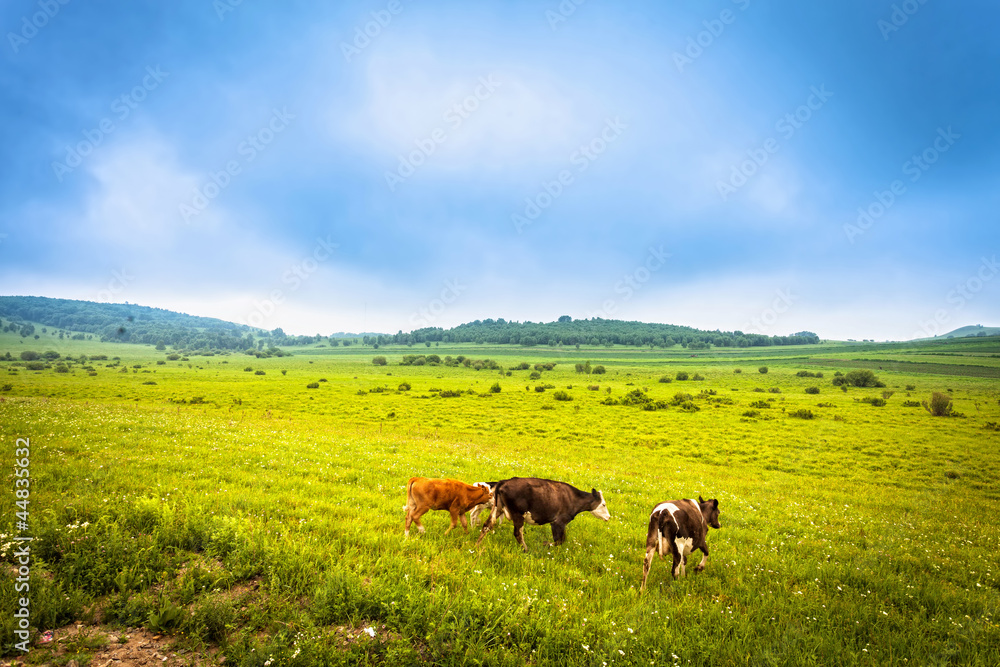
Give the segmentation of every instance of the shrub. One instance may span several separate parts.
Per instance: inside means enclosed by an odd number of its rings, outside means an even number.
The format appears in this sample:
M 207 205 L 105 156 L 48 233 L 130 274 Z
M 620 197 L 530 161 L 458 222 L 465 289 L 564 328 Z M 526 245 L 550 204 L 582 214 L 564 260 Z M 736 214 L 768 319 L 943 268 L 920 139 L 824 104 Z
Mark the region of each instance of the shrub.
M 688 373 L 684 371 L 678 371 L 676 374 L 676 379 L 679 381 L 686 381 L 690 378 L 689 377 Z
M 495 382 L 490 388 L 489 391 L 492 393 L 500 393 L 501 391 L 501 386 L 499 382 Z
M 398 389 L 400 391 L 409 391 L 411 388 L 411 384 L 407 382 L 402 382 L 404 383 L 399 384 Z
M 813 387 L 808 387 L 805 389 L 805 393 L 810 394 L 818 394 L 820 393 L 820 389 L 815 386 L 811 386 Z
M 24 361 L 34 361 L 40 359 L 39 353 L 32 351 L 26 351 L 28 350 L 20 352 L 20 359 Z
M 258 376 L 266 375 L 266 372 L 263 370 L 257 370 L 256 372 L 255 370 L 255 375 L 260 375 Z
M 753 408 L 764 409 L 772 407 L 767 401 L 759 400 L 754 402 L 750 403 L 750 407 Z
M 861 399 L 861 403 L 862 402 L 870 404 L 876 407 L 882 407 L 886 405 L 886 400 L 881 398 L 875 397 L 865 397 Z
M 319 383 L 317 382 L 313 382 L 306 385 L 306 387 L 310 389 L 314 389 L 319 387 Z
M 882 392 L 882 397 L 885 399 L 889 399 L 894 393 L 894 391 L 888 390 Z
M 880 382 L 873 372 L 873 371 L 865 369 L 849 371 L 843 378 L 844 384 L 856 387 L 883 387 L 886 385 Z
M 773 393 L 778 394 L 776 393 L 781 393 L 781 391 L 779 387 L 772 387 L 768 389 L 768 393 Z
M 693 397 L 691 394 L 681 392 L 677 392 L 671 400 L 671 404 L 677 406 L 682 405 L 685 403 L 692 401 Z
M 176 361 L 180 360 L 181 356 L 178 354 L 174 353 L 174 354 L 167 355 L 166 359 L 172 361 Z
M 909 384 L 905 386 L 906 391 L 912 391 L 916 389 L 916 386 L 912 384 Z
M 592 371 L 591 365 L 589 360 L 584 363 L 579 363 L 575 364 L 575 368 L 576 372 L 581 373 L 585 373 L 590 374 Z
M 7 392 L 12 391 L 13 389 L 13 385 L 9 384 L 4 384 L 1 388 L 0 386 L 0 391 Z
M 920 401 L 909 400 L 908 401 L 904 401 L 902 404 L 903 407 L 920 407 L 921 405 Z
M 534 387 L 534 391 L 541 393 L 545 391 L 545 387 L 540 385 L 538 385 Z
M 249 367 L 245 367 L 244 372 L 253 372 L 254 369 L 252 367 L 248 366 Z
M 33 370 L 37 371 L 44 370 L 46 366 L 44 362 L 40 361 L 28 361 L 25 366 L 27 370 Z
M 741 374 L 742 372 L 742 370 L 738 368 L 737 368 L 732 372 L 735 374 Z
M 598 391 L 600 389 L 599 385 L 589 385 L 588 388 L 588 390 L 594 391 Z
M 559 390 L 553 393 L 554 399 L 560 401 L 568 401 L 573 400 L 571 395 L 566 392 L 567 391 Z
M 660 383 L 668 383 L 672 382 L 672 378 L 671 378 L 667 376 L 662 376 L 659 380 Z
M 593 367 L 592 372 L 594 374 L 602 374 L 606 373 L 606 368 L 602 365 L 598 365 Z
M 387 360 L 385 356 L 380 355 L 373 357 L 372 361 L 373 365 L 380 366 L 384 366 L 387 364 Z
M 534 380 L 540 379 L 542 374 L 538 371 L 532 371 L 529 376 L 529 379 Z
M 788 413 L 789 417 L 805 419 L 813 419 L 814 415 L 811 410 L 807 409 L 801 409 Z
M 937 392 L 933 392 L 929 405 L 926 401 L 921 404 L 934 416 L 948 416 L 952 414 L 953 409 L 951 397 L 945 393 Z
M 690 378 L 694 381 L 701 381 L 705 379 L 703 376 L 698 373 L 696 373 Z
M 760 412 L 757 410 L 747 410 L 742 413 L 742 416 L 747 417 L 754 418 L 759 416 Z
M 758 368 L 758 372 L 761 374 L 765 374 L 768 372 L 768 368 L 765 366 L 763 366 Z
M 458 397 L 462 394 L 461 390 L 441 390 L 438 395 L 443 398 L 454 397 Z

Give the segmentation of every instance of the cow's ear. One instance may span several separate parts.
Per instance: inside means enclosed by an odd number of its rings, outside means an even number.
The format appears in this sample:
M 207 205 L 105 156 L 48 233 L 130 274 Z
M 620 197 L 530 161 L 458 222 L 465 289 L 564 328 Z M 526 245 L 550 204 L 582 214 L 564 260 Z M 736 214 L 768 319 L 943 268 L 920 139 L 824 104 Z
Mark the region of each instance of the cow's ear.
M 598 491 L 594 488 L 592 486 L 592 489 L 591 494 L 594 496 L 599 496 L 599 495 Z
M 702 498 L 700 494 L 699 493 L 698 500 L 700 504 L 705 502 Z
M 713 499 L 711 502 L 713 503 L 713 508 L 717 509 L 718 507 L 718 501 L 717 499 Z

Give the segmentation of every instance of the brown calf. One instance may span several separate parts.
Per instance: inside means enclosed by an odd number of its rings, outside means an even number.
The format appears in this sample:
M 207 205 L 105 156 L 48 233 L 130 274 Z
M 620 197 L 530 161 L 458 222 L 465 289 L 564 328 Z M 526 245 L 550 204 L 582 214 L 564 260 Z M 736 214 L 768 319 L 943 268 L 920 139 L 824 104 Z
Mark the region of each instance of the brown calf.
M 666 559 L 669 553 L 673 559 L 672 573 L 674 578 L 685 575 L 687 555 L 695 550 L 702 550 L 703 556 L 695 571 L 704 570 L 709 551 L 706 539 L 709 526 L 719 530 L 719 508 L 717 499 L 705 501 L 699 496 L 698 500 L 688 499 L 660 503 L 652 511 L 648 526 L 646 548 L 640 592 L 645 588 L 648 575 L 655 553 Z
M 472 485 L 453 479 L 431 479 L 420 477 L 414 477 L 409 480 L 407 487 L 407 497 L 405 527 L 405 535 L 409 535 L 410 523 L 415 523 L 420 533 L 425 531 L 419 520 L 428 510 L 448 510 L 451 516 L 451 526 L 445 531 L 445 535 L 452 530 L 460 519 L 465 532 L 468 533 L 468 522 L 466 514 L 470 509 L 490 501 L 491 495 L 488 486 Z

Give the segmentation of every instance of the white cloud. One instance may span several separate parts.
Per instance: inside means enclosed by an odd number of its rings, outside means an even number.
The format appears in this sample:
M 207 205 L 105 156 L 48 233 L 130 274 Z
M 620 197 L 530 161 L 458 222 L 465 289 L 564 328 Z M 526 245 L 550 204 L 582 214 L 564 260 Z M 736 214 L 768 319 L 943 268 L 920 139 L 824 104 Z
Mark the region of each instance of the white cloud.
M 362 102 L 345 117 L 333 118 L 335 134 L 376 153 L 374 159 L 385 161 L 388 169 L 396 167 L 399 155 L 418 150 L 417 141 L 426 144 L 436 130 L 444 140 L 436 143 L 433 154 L 426 161 L 427 169 L 509 169 L 523 167 L 539 168 L 547 164 L 565 162 L 576 145 L 596 129 L 600 122 L 579 91 L 564 81 L 556 81 L 536 67 L 527 68 L 507 62 L 472 65 L 453 58 L 442 58 L 428 49 L 397 49 L 371 54 L 364 77 L 365 94 L 358 97 Z
M 196 189 L 204 185 L 205 178 L 190 171 L 178 164 L 175 151 L 164 139 L 151 133 L 111 145 L 95 156 L 86 170 L 94 180 L 94 188 L 86 198 L 83 216 L 79 221 L 81 233 L 100 237 L 116 245 L 132 248 L 146 248 L 170 245 L 181 235 L 190 234 L 191 230 L 178 209 L 182 203 L 191 204 Z M 191 224 L 202 230 L 219 228 L 226 221 L 224 212 L 217 202 L 210 202 L 205 210 L 191 219 Z

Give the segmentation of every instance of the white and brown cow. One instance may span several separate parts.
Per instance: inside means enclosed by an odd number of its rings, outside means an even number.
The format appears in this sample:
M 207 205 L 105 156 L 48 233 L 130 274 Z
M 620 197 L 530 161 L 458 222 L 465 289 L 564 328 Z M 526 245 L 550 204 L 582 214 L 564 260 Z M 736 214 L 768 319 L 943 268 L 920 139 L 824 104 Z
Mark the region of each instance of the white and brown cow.
M 411 523 L 415 523 L 420 533 L 425 531 L 419 519 L 429 510 L 448 510 L 451 517 L 451 523 L 445 534 L 451 531 L 460 520 L 465 532 L 469 532 L 466 514 L 469 510 L 491 501 L 491 494 L 489 486 L 483 483 L 472 485 L 453 479 L 430 479 L 416 476 L 408 481 L 405 525 L 405 535 L 409 535 Z
M 485 523 L 477 542 L 477 546 L 489 531 L 505 516 L 514 523 L 514 538 L 527 553 L 527 547 L 522 530 L 524 524 L 539 525 L 551 524 L 554 546 L 565 542 L 565 526 L 579 513 L 588 511 L 606 522 L 610 517 L 603 494 L 595 489 L 588 493 L 563 482 L 536 478 L 520 478 L 516 477 L 496 483 L 493 495 L 494 507 Z
M 642 580 L 640 591 L 645 588 L 649 572 L 655 552 L 665 559 L 669 552 L 673 557 L 672 575 L 676 579 L 678 575 L 685 576 L 686 556 L 696 550 L 700 550 L 704 553 L 701 561 L 695 570 L 700 571 L 704 569 L 709 552 L 706 540 L 709 525 L 716 529 L 720 529 L 718 501 L 714 499 L 706 501 L 699 496 L 697 501 L 692 499 L 676 500 L 658 504 L 651 513 L 648 528 Z

